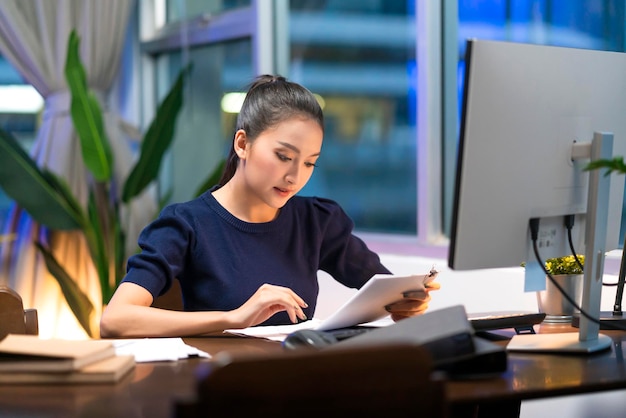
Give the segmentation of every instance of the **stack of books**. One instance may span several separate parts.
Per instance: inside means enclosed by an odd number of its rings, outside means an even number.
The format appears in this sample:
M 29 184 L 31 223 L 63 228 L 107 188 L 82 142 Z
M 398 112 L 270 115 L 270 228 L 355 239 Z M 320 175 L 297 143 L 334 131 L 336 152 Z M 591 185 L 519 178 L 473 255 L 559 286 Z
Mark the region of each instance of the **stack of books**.
M 134 355 L 116 355 L 115 347 L 111 341 L 101 340 L 79 340 L 43 339 L 33 335 L 8 334 L 0 343 L 0 384 L 79 383 L 110 383 L 118 381 L 133 369 L 135 365 Z

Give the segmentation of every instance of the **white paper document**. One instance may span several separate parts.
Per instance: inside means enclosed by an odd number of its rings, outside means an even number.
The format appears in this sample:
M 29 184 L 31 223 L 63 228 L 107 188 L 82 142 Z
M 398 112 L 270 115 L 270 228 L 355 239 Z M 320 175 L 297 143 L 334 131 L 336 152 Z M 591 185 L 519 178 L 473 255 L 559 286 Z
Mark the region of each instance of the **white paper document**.
M 140 339 L 128 339 L 112 340 L 117 355 L 135 355 L 135 362 L 174 361 L 191 357 L 202 357 L 211 358 L 209 354 L 194 347 L 188 345 L 180 338 L 144 338 Z
M 225 330 L 225 333 L 251 337 L 263 338 L 275 341 L 283 341 L 286 336 L 291 333 L 303 329 L 312 329 L 322 322 L 318 319 L 313 319 L 290 325 L 262 326 L 252 327 L 241 329 L 233 329 Z
M 265 326 L 226 330 L 225 333 L 263 338 L 272 340 L 281 341 L 290 333 L 302 329 L 330 330 L 358 325 L 383 326 L 393 322 L 385 309 L 385 305 L 401 300 L 405 292 L 424 290 L 427 283 L 435 279 L 438 273 L 432 269 L 427 275 L 396 276 L 379 274 L 373 277 L 353 296 L 333 314 L 324 320 L 314 319 L 293 325 Z
M 436 278 L 438 272 L 432 269 L 428 274 L 422 275 L 399 276 L 380 274 L 373 276 L 365 285 L 334 313 L 319 324 L 315 329 L 322 330 L 328 330 L 348 327 L 378 320 L 388 315 L 385 306 L 402 299 L 405 292 L 414 291 L 421 291 L 425 289 L 425 285 Z

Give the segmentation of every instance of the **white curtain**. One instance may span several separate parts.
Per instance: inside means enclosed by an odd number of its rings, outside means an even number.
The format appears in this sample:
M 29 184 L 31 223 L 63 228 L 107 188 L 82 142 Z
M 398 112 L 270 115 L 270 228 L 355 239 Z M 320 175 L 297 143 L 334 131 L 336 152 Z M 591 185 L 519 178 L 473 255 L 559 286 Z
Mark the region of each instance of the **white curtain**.
M 80 47 L 81 59 L 86 69 L 89 87 L 102 98 L 107 133 L 115 156 L 115 175 L 121 179 L 127 175 L 131 162 L 131 152 L 120 131 L 120 121 L 113 109 L 107 108 L 106 98 L 118 70 L 128 22 L 134 6 L 134 0 L 1 0 L 0 5 L 0 52 L 45 99 L 45 107 L 34 147 L 30 153 L 40 166 L 46 167 L 66 180 L 74 194 L 84 205 L 87 200 L 87 177 L 77 136 L 74 131 L 69 113 L 70 99 L 64 75 L 67 42 L 70 32 L 75 28 L 81 40 Z M 22 211 L 14 210 L 8 218 L 9 232 L 17 234 L 17 241 L 3 247 L 0 283 L 4 282 L 17 291 L 23 299 L 25 307 L 38 309 L 41 337 L 62 336 L 68 338 L 81 338 L 85 336 L 66 303 L 54 278 L 48 274 L 45 266 L 33 246 L 33 239 L 45 232 Z M 89 257 L 87 248 L 79 232 L 52 234 L 51 245 L 57 258 L 78 282 L 82 289 L 91 295 L 99 317 L 101 308 L 98 279 Z M 136 217 L 133 222 L 136 230 L 147 221 Z M 154 209 L 137 208 L 136 215 L 140 217 Z M 145 199 L 138 204 L 150 204 L 151 199 Z M 131 236 L 137 231 L 129 231 Z

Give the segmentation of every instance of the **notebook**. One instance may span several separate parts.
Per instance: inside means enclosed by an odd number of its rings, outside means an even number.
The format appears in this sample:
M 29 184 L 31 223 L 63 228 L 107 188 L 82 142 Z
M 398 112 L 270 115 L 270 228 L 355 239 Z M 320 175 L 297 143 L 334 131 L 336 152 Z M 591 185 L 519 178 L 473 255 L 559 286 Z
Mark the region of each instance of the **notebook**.
M 115 348 L 111 341 L 99 340 L 75 340 L 53 339 L 43 339 L 35 335 L 8 334 L 0 343 L 0 373 L 11 372 L 67 372 L 77 370 L 89 364 L 115 355 Z
M 0 373 L 0 384 L 45 384 L 50 383 L 59 384 L 113 383 L 119 381 L 125 376 L 134 368 L 135 364 L 134 356 L 130 355 L 119 355 L 110 357 L 90 364 L 78 370 L 69 372 L 22 372 Z

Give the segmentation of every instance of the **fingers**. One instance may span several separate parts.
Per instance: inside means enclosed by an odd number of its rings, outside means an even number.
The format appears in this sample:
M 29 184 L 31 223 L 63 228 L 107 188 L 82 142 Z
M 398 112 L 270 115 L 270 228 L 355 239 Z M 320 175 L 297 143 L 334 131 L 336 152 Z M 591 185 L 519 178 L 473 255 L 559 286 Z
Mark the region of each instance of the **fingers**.
M 304 313 L 303 308 L 307 308 L 308 304 L 294 292 L 290 289 L 285 287 L 275 286 L 278 291 L 286 292 L 285 298 L 284 305 L 292 323 L 297 323 L 298 319 L 303 320 L 307 320 L 306 314 Z
M 401 313 L 395 313 L 391 314 L 391 317 L 392 321 L 397 322 L 401 320 L 405 319 L 419 315 L 423 314 L 425 312 L 421 312 L 417 313 L 411 313 L 407 314 Z
M 294 292 L 290 289 L 285 287 L 265 284 L 266 285 L 261 286 L 257 292 L 259 296 L 259 302 L 261 305 L 261 309 L 270 309 L 272 315 L 281 311 L 286 311 L 292 323 L 297 323 L 299 319 L 303 321 L 307 319 L 306 315 L 303 310 L 303 308 L 307 308 L 308 304 Z
M 297 323 L 298 319 L 303 320 L 307 320 L 306 314 L 304 313 L 303 308 L 307 307 L 306 303 L 302 308 L 299 304 L 295 304 L 290 306 L 286 309 L 286 310 L 292 323 Z
M 390 314 L 393 321 L 396 321 L 425 313 L 428 308 L 431 298 L 430 293 L 431 291 L 440 289 L 440 284 L 435 282 L 430 282 L 424 289 L 409 291 L 403 293 L 403 299 L 388 305 L 384 307 Z
M 388 312 L 392 313 L 411 312 L 415 313 L 424 311 L 428 308 L 428 303 L 431 299 L 430 295 L 426 295 L 423 299 L 406 299 L 406 298 L 388 305 L 384 307 Z
M 439 283 L 435 283 L 433 282 L 423 289 L 403 292 L 403 297 L 409 299 L 422 300 L 426 300 L 429 296 L 429 292 L 439 290 L 441 286 Z
M 393 304 L 386 307 L 387 310 L 390 314 L 393 321 L 396 321 L 407 318 L 423 314 L 427 311 L 428 307 L 427 301 L 419 303 L 414 302 L 413 305 L 408 305 L 403 303 Z
M 405 299 L 417 300 L 421 301 L 422 300 L 426 300 L 429 296 L 428 292 L 425 290 L 416 290 L 412 291 L 408 291 L 402 294 Z
M 425 288 L 427 291 L 438 290 L 441 288 L 441 284 L 437 282 L 430 282 Z

